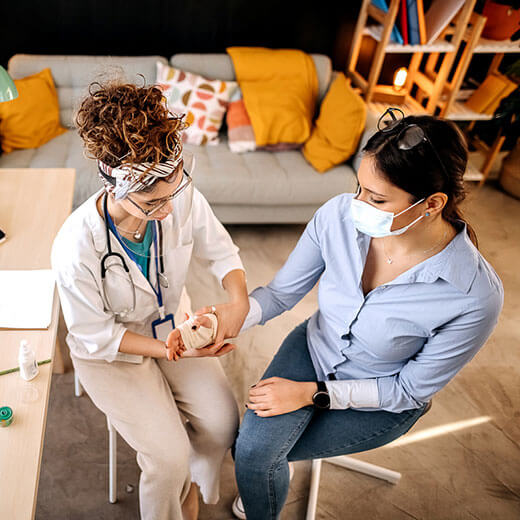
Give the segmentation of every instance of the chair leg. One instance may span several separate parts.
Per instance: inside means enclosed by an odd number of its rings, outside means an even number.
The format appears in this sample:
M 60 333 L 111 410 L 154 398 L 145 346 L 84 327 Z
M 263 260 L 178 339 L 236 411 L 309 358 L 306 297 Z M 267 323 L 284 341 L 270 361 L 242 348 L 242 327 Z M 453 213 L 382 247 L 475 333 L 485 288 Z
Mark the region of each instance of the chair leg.
M 83 389 L 78 376 L 76 372 L 74 370 L 74 376 L 75 396 L 77 397 L 81 397 L 83 393 Z
M 113 427 L 111 423 L 109 418 L 107 416 L 107 426 L 109 433 L 109 502 L 113 504 L 117 502 L 117 432 Z
M 319 488 L 322 460 L 320 459 L 316 459 L 312 461 L 311 479 L 308 502 L 307 507 L 306 520 L 315 520 L 317 505 Z
M 332 464 L 365 474 L 387 481 L 393 484 L 397 484 L 401 477 L 400 473 L 375 465 L 352 458 L 348 456 L 340 456 L 322 459 Z

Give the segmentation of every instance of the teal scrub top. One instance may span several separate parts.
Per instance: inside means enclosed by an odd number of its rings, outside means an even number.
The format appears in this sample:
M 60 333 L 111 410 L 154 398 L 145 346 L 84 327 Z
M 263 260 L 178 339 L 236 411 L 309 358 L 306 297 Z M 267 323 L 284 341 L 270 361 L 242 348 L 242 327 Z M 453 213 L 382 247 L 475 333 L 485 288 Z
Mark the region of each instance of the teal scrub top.
M 144 276 L 148 279 L 149 275 L 150 248 L 153 241 L 153 232 L 152 221 L 148 221 L 144 237 L 141 242 L 134 242 L 124 237 L 121 237 L 126 247 L 134 253 L 136 262 L 141 269 Z

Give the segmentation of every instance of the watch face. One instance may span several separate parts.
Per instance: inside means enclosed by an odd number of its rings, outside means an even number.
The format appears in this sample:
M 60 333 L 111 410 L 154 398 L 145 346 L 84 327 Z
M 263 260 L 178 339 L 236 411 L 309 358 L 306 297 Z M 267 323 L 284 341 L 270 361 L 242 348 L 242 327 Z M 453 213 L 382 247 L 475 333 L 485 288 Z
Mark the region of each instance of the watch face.
M 324 392 L 317 392 L 313 397 L 313 401 L 316 407 L 326 409 L 330 407 L 330 397 L 328 393 Z

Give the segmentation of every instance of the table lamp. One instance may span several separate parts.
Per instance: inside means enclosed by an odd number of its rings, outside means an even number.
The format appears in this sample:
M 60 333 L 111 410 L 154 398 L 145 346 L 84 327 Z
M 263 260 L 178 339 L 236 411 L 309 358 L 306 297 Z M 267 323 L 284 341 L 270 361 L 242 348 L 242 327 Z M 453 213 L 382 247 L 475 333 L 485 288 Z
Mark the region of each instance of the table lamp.
M 5 69 L 0 65 L 0 102 L 5 102 L 10 101 L 18 97 L 18 92 L 15 85 L 13 81 Z

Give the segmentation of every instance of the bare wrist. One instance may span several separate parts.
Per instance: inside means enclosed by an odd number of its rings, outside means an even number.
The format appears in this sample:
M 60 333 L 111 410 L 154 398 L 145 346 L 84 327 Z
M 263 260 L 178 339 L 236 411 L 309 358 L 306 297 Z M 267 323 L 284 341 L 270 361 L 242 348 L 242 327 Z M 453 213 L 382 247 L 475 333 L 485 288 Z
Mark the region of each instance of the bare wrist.
M 166 343 L 162 341 L 158 340 L 154 340 L 153 351 L 152 357 L 159 359 L 166 359 L 167 357 L 167 352 Z
M 313 405 L 313 396 L 318 391 L 318 387 L 316 382 L 302 382 L 302 396 L 303 406 Z

